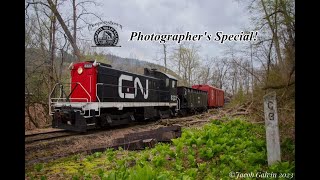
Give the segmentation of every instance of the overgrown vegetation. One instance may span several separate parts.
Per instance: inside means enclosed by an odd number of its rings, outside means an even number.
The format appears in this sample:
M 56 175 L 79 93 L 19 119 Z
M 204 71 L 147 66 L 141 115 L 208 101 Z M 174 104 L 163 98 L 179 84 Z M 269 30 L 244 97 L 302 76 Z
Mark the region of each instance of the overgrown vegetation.
M 158 143 L 154 148 L 141 151 L 129 151 L 121 149 L 118 150 L 108 149 L 104 152 L 98 152 L 88 156 L 77 155 L 46 164 L 39 164 L 34 166 L 34 169 L 27 170 L 26 177 L 32 179 L 52 178 L 57 179 L 101 179 L 105 180 L 126 179 L 139 180 L 152 179 L 230 179 L 229 172 L 256 173 L 260 172 L 287 173 L 294 173 L 295 167 L 294 160 L 295 146 L 291 140 L 284 141 L 281 146 L 282 148 L 282 153 L 289 157 L 286 160 L 271 166 L 267 165 L 266 145 L 264 125 L 247 122 L 246 119 L 238 117 L 233 119 L 225 118 L 218 120 L 214 120 L 200 128 L 184 128 L 181 138 L 173 139 L 171 144 Z

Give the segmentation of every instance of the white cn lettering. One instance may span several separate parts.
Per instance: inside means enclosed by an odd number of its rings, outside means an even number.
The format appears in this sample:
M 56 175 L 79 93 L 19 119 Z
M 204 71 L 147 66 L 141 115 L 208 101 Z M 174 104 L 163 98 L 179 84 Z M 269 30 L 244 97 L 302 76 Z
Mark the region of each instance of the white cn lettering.
M 134 81 L 135 93 L 135 97 L 137 96 L 137 92 L 138 90 L 137 85 L 138 85 L 140 89 L 142 94 L 144 95 L 144 99 L 147 99 L 148 97 L 148 79 L 146 79 L 146 89 L 145 93 L 144 93 L 142 85 L 139 78 L 136 77 Z
M 132 93 L 123 93 L 122 90 L 122 82 L 123 80 L 132 81 L 133 77 L 132 79 L 132 76 L 124 75 L 123 74 L 119 77 L 119 81 L 118 92 L 120 97 L 123 98 L 132 99 L 134 98 L 134 94 Z
M 137 96 L 138 89 L 138 85 L 144 97 L 144 99 L 147 99 L 148 97 L 148 78 L 146 81 L 146 88 L 145 93 L 139 78 L 137 77 L 135 78 L 134 83 L 135 93 L 123 93 L 122 90 L 122 81 L 124 80 L 129 81 L 133 81 L 133 77 L 132 76 L 124 75 L 123 74 L 119 77 L 119 81 L 118 92 L 120 97 L 122 98 L 133 99 Z

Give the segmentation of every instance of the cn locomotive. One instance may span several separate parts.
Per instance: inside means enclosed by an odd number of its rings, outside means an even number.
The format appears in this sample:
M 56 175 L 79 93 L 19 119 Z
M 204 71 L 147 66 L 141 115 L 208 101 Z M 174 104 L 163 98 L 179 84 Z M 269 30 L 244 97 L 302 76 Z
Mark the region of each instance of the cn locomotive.
M 127 124 L 133 121 L 155 120 L 156 119 L 173 117 L 190 113 L 207 111 L 208 108 L 223 106 L 223 103 L 213 104 L 211 102 L 216 100 L 217 96 L 213 97 L 212 86 L 204 85 L 197 85 L 192 88 L 181 86 L 177 88 L 177 79 L 170 75 L 159 71 L 155 69 L 144 68 L 144 74 L 142 75 L 120 70 L 114 69 L 111 65 L 94 61 L 79 62 L 75 64 L 71 63 L 69 67 L 71 71 L 71 82 L 66 85 L 62 83 L 57 83 L 50 94 L 49 99 L 49 113 L 53 116 L 52 121 L 52 127 L 74 131 L 83 132 L 92 129 L 123 124 Z M 215 92 L 220 92 L 219 102 L 223 102 L 223 91 L 215 88 Z M 67 88 L 70 93 L 65 93 Z

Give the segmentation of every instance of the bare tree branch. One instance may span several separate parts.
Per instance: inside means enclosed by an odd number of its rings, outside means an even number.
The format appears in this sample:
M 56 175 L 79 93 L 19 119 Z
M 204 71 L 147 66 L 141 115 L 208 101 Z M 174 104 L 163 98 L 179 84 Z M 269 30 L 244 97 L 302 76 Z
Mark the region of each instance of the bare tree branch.
M 74 51 L 75 56 L 77 56 L 77 61 L 81 61 L 82 60 L 82 56 L 78 47 L 76 43 L 74 42 L 76 42 L 73 38 L 69 30 L 68 29 L 67 25 L 65 23 L 60 14 L 57 10 L 55 4 L 51 1 L 53 0 L 47 0 L 49 4 L 52 11 L 57 18 L 63 29 L 68 38 L 68 39 L 72 46 Z

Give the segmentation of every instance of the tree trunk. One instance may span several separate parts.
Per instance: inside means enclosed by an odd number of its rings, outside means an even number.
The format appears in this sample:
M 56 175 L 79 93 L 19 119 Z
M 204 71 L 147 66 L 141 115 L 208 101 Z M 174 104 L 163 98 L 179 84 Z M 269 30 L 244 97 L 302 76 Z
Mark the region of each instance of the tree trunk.
M 73 48 L 74 52 L 74 54 L 77 58 L 76 62 L 77 61 L 81 61 L 82 59 L 82 57 L 79 49 L 75 42 L 76 42 L 72 36 L 60 14 L 57 10 L 55 5 L 54 4 L 52 0 L 47 0 L 50 7 L 52 11 L 58 20 L 65 33 L 67 36 L 69 41 Z
M 276 52 L 278 59 L 277 59 L 279 64 L 281 65 L 283 63 L 281 53 L 280 44 L 277 29 L 277 25 L 276 14 L 278 13 L 275 13 L 274 26 L 273 25 L 270 19 L 270 15 L 268 14 L 264 0 L 261 0 L 261 4 L 262 4 L 265 15 L 267 21 L 271 31 L 273 35 L 273 38 L 275 45 Z M 277 11 L 277 7 L 278 1 L 276 0 L 275 2 L 275 6 L 274 11 Z
M 251 95 L 252 100 L 253 102 L 254 94 L 254 79 L 253 72 L 254 74 L 253 60 L 252 45 L 251 43 L 250 45 L 250 49 L 251 49 L 250 53 L 251 67 L 251 72 L 252 70 L 251 75 L 251 92 L 252 90 Z
M 189 55 L 188 57 L 188 87 L 190 85 L 191 81 L 191 59 Z
M 45 54 L 46 56 L 45 47 L 45 46 L 43 38 L 44 35 L 43 34 L 42 26 L 40 20 L 40 18 L 38 12 L 38 8 L 36 4 L 34 7 L 37 19 L 38 25 L 39 25 L 39 29 L 40 37 L 39 36 L 40 40 L 40 48 L 42 52 L 44 54 L 44 58 L 46 62 Z
M 75 1 L 77 0 L 72 0 L 73 6 L 73 36 L 74 42 L 76 45 L 77 37 L 77 23 L 76 8 L 76 3 Z
M 166 48 L 166 44 L 163 44 L 164 56 L 164 62 L 165 70 L 163 71 L 167 72 L 167 62 L 166 58 L 167 54 Z
M 178 74 L 180 77 L 181 72 L 181 68 L 182 54 L 182 46 L 180 43 L 179 48 L 179 54 L 178 67 Z
M 50 52 L 50 59 L 51 65 L 49 69 L 49 81 L 50 79 L 49 86 L 50 91 L 53 87 L 54 81 L 54 65 L 56 42 L 55 43 L 56 25 L 56 18 L 52 12 L 52 16 L 50 30 L 51 31 L 50 38 L 51 43 Z M 57 0 L 55 2 L 55 4 L 57 4 Z

